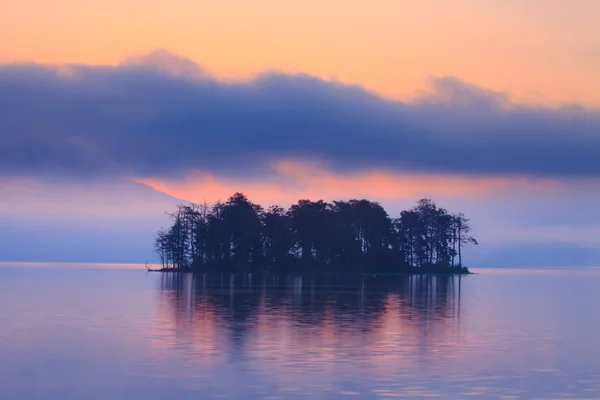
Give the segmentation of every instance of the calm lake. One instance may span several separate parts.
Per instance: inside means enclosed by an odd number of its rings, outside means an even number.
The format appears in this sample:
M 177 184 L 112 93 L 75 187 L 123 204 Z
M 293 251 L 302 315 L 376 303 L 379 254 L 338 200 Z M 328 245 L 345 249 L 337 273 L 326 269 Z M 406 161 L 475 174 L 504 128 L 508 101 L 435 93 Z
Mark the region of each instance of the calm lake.
M 130 268 L 28 265 L 24 266 L 0 265 L 0 398 L 5 399 L 164 399 L 332 399 L 336 398 L 363 399 L 421 398 L 600 398 L 600 269 L 546 270 L 475 270 L 479 275 L 450 278 L 353 279 L 331 287 L 307 277 L 268 279 L 240 276 L 230 286 L 230 276 L 209 277 L 186 275 L 182 278 Z

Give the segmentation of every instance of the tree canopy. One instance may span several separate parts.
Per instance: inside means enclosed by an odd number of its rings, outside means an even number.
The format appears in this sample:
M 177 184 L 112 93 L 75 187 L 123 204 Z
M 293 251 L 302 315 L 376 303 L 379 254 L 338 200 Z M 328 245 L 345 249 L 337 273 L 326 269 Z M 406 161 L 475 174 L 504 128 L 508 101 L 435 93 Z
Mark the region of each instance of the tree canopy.
M 398 272 L 418 268 L 438 269 L 462 268 L 462 248 L 466 243 L 478 244 L 470 234 L 469 220 L 461 213 L 452 214 L 429 199 L 422 199 L 410 210 L 402 211 L 397 218 L 391 218 L 381 204 L 365 199 L 333 202 L 301 200 L 286 210 L 278 206 L 271 206 L 266 210 L 250 201 L 243 193 L 235 193 L 225 203 L 219 202 L 212 205 L 179 205 L 174 213 L 169 214 L 174 222 L 169 228 L 159 230 L 155 242 L 155 249 L 164 268 L 201 270 L 208 271 L 248 272 L 261 270 L 343 272 Z

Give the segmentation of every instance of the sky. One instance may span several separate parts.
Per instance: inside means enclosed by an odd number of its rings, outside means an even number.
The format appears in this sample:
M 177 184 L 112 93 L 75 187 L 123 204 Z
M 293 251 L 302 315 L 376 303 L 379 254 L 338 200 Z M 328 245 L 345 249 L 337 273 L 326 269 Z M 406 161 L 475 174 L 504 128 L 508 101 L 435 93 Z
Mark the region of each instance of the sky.
M 262 205 L 279 204 L 285 206 L 301 198 L 333 200 L 365 197 L 381 202 L 393 217 L 423 197 L 431 197 L 438 205 L 470 216 L 479 247 L 468 250 L 466 265 L 478 266 L 600 265 L 600 157 L 600 25 L 600 2 L 594 0 L 500 1 L 451 0 L 447 1 L 302 1 L 104 0 L 0 1 L 0 210 L 0 260 L 19 261 L 144 262 L 153 259 L 152 238 L 157 229 L 169 223 L 165 213 L 180 201 L 211 202 L 241 191 Z

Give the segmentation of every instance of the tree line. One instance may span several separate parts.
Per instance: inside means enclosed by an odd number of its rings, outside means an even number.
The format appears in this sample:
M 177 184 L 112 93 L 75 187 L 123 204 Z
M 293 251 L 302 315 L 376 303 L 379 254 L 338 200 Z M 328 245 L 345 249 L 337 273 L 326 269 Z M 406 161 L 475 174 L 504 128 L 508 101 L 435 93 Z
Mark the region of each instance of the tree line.
M 173 223 L 168 229 L 160 229 L 153 245 L 164 269 L 190 269 L 207 271 L 248 272 L 265 270 L 331 272 L 347 271 L 364 272 L 399 272 L 418 268 L 434 270 L 462 268 L 463 246 L 468 243 L 478 244 L 470 235 L 469 220 L 462 213 L 452 214 L 429 199 L 422 199 L 410 210 L 402 211 L 397 218 L 391 218 L 379 203 L 367 200 L 334 201 L 330 203 L 323 201 L 300 200 L 286 210 L 278 206 L 272 206 L 265 210 L 259 205 L 252 203 L 243 193 L 236 193 L 225 202 L 218 202 L 212 205 L 180 204 L 171 216 Z

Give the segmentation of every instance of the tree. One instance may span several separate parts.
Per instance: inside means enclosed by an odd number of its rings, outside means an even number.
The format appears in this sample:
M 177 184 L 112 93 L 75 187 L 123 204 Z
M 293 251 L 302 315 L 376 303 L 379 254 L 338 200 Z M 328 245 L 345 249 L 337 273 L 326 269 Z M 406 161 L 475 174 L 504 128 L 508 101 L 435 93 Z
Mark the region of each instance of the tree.
M 297 241 L 301 250 L 301 258 L 304 264 L 310 264 L 317 255 L 318 249 L 321 247 L 319 243 L 325 235 L 323 231 L 327 228 L 325 223 L 325 215 L 329 205 L 321 200 L 314 202 L 307 200 L 299 200 L 298 203 L 291 206 L 288 214 L 291 220 L 291 226 Z
M 285 265 L 287 259 L 291 254 L 295 246 L 294 236 L 292 230 L 290 217 L 286 213 L 284 209 L 278 206 L 272 206 L 263 214 L 263 242 L 265 257 L 265 261 L 268 265 L 277 266 Z
M 286 210 L 278 206 L 273 206 L 264 211 L 261 206 L 253 203 L 243 193 L 235 193 L 225 203 L 219 202 L 211 205 L 180 204 L 172 216 L 172 225 L 167 229 L 158 230 L 153 247 L 164 268 L 233 271 L 250 271 L 271 268 L 285 269 L 291 266 L 332 271 L 367 271 L 380 272 L 416 268 L 447 267 L 454 264 L 458 255 L 458 266 L 462 266 L 462 246 L 467 243 L 478 244 L 470 235 L 469 220 L 462 214 L 450 214 L 445 208 L 438 208 L 431 199 L 422 199 L 410 210 L 402 211 L 397 219 L 392 220 L 381 204 L 364 199 L 332 202 L 301 200 Z
M 167 232 L 162 228 L 157 231 L 157 236 L 154 243 L 154 248 L 160 259 L 162 268 L 168 267 L 167 252 L 168 241 Z
M 458 248 L 457 255 L 458 253 L 458 266 L 462 268 L 462 245 L 465 244 L 470 243 L 478 245 L 478 243 L 476 239 L 468 235 L 471 229 L 469 224 L 470 220 L 465 217 L 463 213 L 458 213 L 453 216 L 454 222 L 454 230 L 455 244 Z
M 426 246 L 424 246 L 424 241 L 426 237 L 426 225 L 425 225 L 422 217 L 416 209 L 406 211 L 402 211 L 396 225 L 398 231 L 403 245 L 403 249 L 406 255 L 406 265 L 413 266 L 422 266 L 426 257 Z
M 263 209 L 259 206 L 250 202 L 244 194 L 240 193 L 236 193 L 229 198 L 223 209 L 223 218 L 224 228 L 230 244 L 229 249 L 231 256 L 234 269 L 239 270 L 261 261 L 261 236 L 262 226 L 260 216 Z

